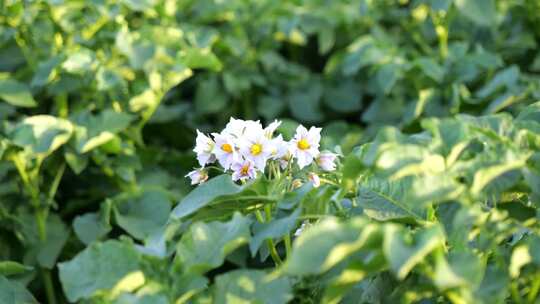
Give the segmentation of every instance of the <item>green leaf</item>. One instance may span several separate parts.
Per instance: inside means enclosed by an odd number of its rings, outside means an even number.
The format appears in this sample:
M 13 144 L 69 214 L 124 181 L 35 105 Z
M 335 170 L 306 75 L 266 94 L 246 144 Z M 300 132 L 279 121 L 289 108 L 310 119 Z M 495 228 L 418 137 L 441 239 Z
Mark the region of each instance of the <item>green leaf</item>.
M 520 75 L 520 69 L 514 65 L 500 71 L 487 83 L 481 88 L 477 92 L 477 97 L 484 98 L 488 97 L 497 91 L 501 87 L 511 88 L 515 85 L 518 80 Z
M 289 215 L 283 218 L 275 219 L 268 223 L 260 224 L 256 223 L 253 228 L 253 237 L 250 242 L 249 247 L 253 258 L 262 244 L 266 239 L 271 239 L 281 237 L 287 234 L 296 227 L 296 221 L 302 210 L 298 209 Z
M 115 205 L 115 217 L 118 225 L 124 229 L 135 238 L 143 240 L 161 230 L 167 222 L 170 213 L 171 207 L 170 201 L 164 193 L 156 191 L 148 191 L 136 197 L 132 197 L 127 202 L 120 202 Z
M 47 84 L 53 80 L 57 73 L 57 69 L 60 64 L 63 60 L 63 56 L 55 56 L 40 63 L 38 66 L 33 78 L 32 77 L 31 86 L 34 87 L 39 87 L 43 86 Z
M 358 85 L 355 82 L 350 81 L 341 83 L 337 86 L 327 88 L 324 93 L 324 101 L 327 106 L 333 110 L 343 113 L 358 111 L 362 106 L 362 93 Z
M 11 261 L 0 261 L 0 275 L 7 276 L 22 274 L 31 271 L 33 268 L 29 266 L 26 266 L 17 262 Z
M 434 277 L 434 282 L 438 288 L 442 290 L 460 287 L 467 287 L 475 290 L 480 284 L 484 273 L 484 266 L 480 258 L 472 252 L 468 251 L 451 251 L 446 258 L 442 254 L 438 254 L 436 258 L 436 265 Z
M 360 182 L 357 197 L 359 206 L 363 208 L 366 215 L 377 220 L 383 221 L 390 220 L 400 219 L 419 220 L 423 220 L 423 214 L 419 208 L 420 206 L 415 206 L 406 200 L 409 191 L 412 186 L 412 179 L 408 178 L 393 182 L 375 178 L 369 178 L 368 180 Z
M 25 148 L 34 153 L 47 155 L 51 153 L 67 142 L 71 137 L 73 130 L 73 125 L 67 120 L 47 115 L 37 115 L 26 118 L 16 125 L 9 135 L 14 144 Z
M 117 133 L 126 129 L 130 124 L 134 118 L 132 115 L 125 113 L 117 112 L 111 109 L 107 109 L 96 115 L 93 115 L 88 112 L 84 112 L 77 115 L 74 120 L 77 124 L 75 135 L 78 153 L 86 153 L 108 142 L 114 138 Z
M 168 304 L 169 302 L 166 296 L 164 295 L 153 295 L 155 294 L 138 296 L 131 294 L 122 294 L 122 295 L 118 297 L 119 298 L 115 300 L 114 304 Z
M 224 174 L 213 178 L 198 186 L 185 197 L 180 202 L 173 210 L 171 214 L 171 217 L 176 219 L 185 217 L 194 213 L 198 210 L 210 204 L 214 200 L 222 196 L 231 195 L 239 193 L 245 188 L 238 185 L 233 182 L 230 175 Z
M 38 303 L 34 298 L 23 285 L 9 280 L 3 276 L 0 275 L 0 303 L 19 304 L 31 304 Z
M 24 84 L 17 81 L 13 79 L 0 79 L 0 98 L 12 105 L 20 107 L 33 107 L 38 106 L 32 95 L 28 87 Z
M 110 203 L 106 202 L 101 205 L 101 211 L 98 213 L 88 213 L 76 217 L 73 222 L 73 228 L 77 236 L 81 241 L 87 245 L 101 238 L 110 232 L 112 228 L 109 222 L 110 214 Z
M 220 71 L 223 67 L 223 65 L 216 55 L 208 48 L 201 49 L 195 48 L 190 48 L 183 53 L 181 58 L 186 66 L 193 69 L 199 68 L 208 69 L 215 72 Z
M 307 122 L 317 122 L 322 121 L 323 115 L 319 107 L 320 101 L 323 91 L 321 85 L 318 83 L 314 83 L 308 87 L 300 90 L 296 90 L 290 93 L 287 97 L 289 108 L 292 114 L 296 119 Z
M 228 101 L 226 95 L 222 94 L 222 89 L 219 84 L 216 77 L 212 77 L 206 80 L 201 81 L 196 90 L 195 103 L 196 111 L 201 114 L 210 114 L 217 113 L 221 111 L 227 106 Z
M 82 49 L 70 55 L 69 55 L 67 59 L 62 63 L 62 68 L 66 70 L 67 72 L 77 74 L 81 74 L 92 70 L 92 66 L 94 61 L 94 53 L 90 50 L 86 49 Z
M 434 225 L 430 227 L 417 230 L 413 235 L 409 235 L 407 230 L 396 225 L 389 225 L 385 227 L 383 249 L 392 271 L 398 279 L 403 280 L 412 270 L 417 264 L 422 262 L 427 255 L 444 244 L 445 240 L 444 234 L 440 226 Z
M 444 69 L 433 59 L 428 57 L 421 57 L 416 60 L 416 63 L 424 73 L 435 81 L 439 83 L 444 79 L 445 73 Z
M 381 246 L 382 240 L 382 232 L 377 224 L 371 223 L 366 219 L 361 217 L 357 217 L 345 222 L 341 223 L 334 218 L 329 218 L 318 224 L 311 227 L 305 231 L 295 240 L 291 256 L 286 262 L 284 269 L 285 272 L 292 275 L 311 275 L 323 273 L 352 255 L 362 249 L 369 248 L 377 248 Z
M 288 303 L 293 297 L 290 279 L 284 278 L 277 278 L 271 279 L 267 273 L 261 270 L 235 270 L 220 275 L 216 277 L 214 293 L 214 303 L 218 304 L 233 303 L 239 304 L 243 303 L 247 304 L 252 303 L 279 304 L 283 304 Z
M 131 9 L 135 11 L 144 11 L 150 9 L 156 4 L 156 0 L 123 0 L 120 2 L 122 2 L 126 5 Z
M 200 222 L 194 223 L 186 233 L 182 237 L 177 246 L 177 259 L 191 272 L 202 273 L 219 266 L 223 263 L 226 256 L 240 246 L 248 242 L 250 237 L 250 228 L 251 220 L 242 216 L 236 212 L 232 219 L 228 222 L 219 222 L 217 221 L 208 223 Z
M 455 3 L 460 12 L 465 16 L 475 23 L 482 26 L 492 26 L 496 24 L 497 18 L 497 13 L 495 3 L 495 1 L 491 0 L 456 0 Z
M 530 154 L 518 155 L 509 151 L 504 156 L 502 155 L 500 156 L 501 162 L 493 165 L 478 169 L 474 175 L 474 180 L 470 190 L 472 194 L 477 195 L 491 182 L 495 180 L 498 177 L 510 171 L 522 168 L 525 165 L 526 161 L 530 156 Z
M 25 244 L 27 245 L 27 249 L 25 253 L 25 263 L 30 264 L 36 260 L 41 266 L 49 269 L 53 268 L 63 248 L 69 237 L 69 230 L 61 219 L 57 214 L 51 214 L 47 217 L 46 226 L 46 240 L 44 241 L 40 239 L 38 227 L 33 216 L 29 214 L 22 214 L 19 219 L 24 223 L 22 232 L 25 237 Z
M 65 293 L 69 301 L 74 302 L 84 299 L 88 299 L 101 290 L 111 289 L 128 274 L 138 269 L 139 265 L 139 255 L 132 246 L 115 240 L 111 240 L 103 243 L 96 243 L 92 244 L 70 261 L 58 264 L 60 280 Z

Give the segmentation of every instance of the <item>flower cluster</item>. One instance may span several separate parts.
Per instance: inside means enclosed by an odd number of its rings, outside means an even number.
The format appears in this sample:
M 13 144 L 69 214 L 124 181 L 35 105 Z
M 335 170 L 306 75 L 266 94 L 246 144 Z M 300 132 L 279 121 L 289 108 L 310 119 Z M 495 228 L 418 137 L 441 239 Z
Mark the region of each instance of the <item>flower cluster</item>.
M 312 127 L 308 130 L 304 126 L 299 125 L 293 138 L 289 141 L 284 140 L 281 134 L 275 136 L 276 130 L 282 122 L 276 120 L 264 128 L 259 121 L 237 119 L 231 118 L 225 128 L 219 133 L 212 133 L 211 136 L 204 134 L 197 130 L 196 146 L 193 150 L 197 155 L 197 159 L 201 167 L 185 175 L 190 178 L 193 184 L 198 184 L 208 180 L 208 175 L 204 167 L 217 161 L 226 171 L 232 171 L 232 177 L 233 181 L 253 179 L 260 173 L 264 173 L 268 162 L 273 160 L 283 169 L 293 164 L 295 160 L 300 170 L 314 162 L 324 171 L 335 171 L 336 154 L 329 152 L 319 152 L 321 128 Z

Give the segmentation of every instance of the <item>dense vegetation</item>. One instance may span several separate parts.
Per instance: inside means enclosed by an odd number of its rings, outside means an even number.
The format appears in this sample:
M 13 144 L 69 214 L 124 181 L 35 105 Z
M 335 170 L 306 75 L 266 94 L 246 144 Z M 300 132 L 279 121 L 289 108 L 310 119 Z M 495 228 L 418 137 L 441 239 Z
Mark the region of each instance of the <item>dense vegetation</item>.
M 0 8 L 0 303 L 412 303 L 538 303 L 540 296 L 540 2 L 536 0 L 285 0 L 118 0 L 2 0 Z M 277 131 L 287 140 L 293 139 L 298 124 L 322 126 L 320 149 L 338 154 L 337 169 L 328 173 L 314 165 L 303 168 L 271 164 L 254 179 L 237 182 L 217 167 L 208 168 L 209 179 L 194 188 L 185 175 L 199 165 L 194 152 L 196 129 L 208 134 L 223 129 L 231 117 L 262 120 L 265 126 L 276 118 L 283 120 Z

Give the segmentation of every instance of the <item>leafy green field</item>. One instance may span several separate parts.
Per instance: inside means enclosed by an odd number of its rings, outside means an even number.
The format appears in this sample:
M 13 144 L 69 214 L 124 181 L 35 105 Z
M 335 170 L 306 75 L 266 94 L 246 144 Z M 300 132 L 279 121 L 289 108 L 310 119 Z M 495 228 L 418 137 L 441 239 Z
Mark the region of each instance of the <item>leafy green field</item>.
M 0 304 L 48 303 L 155 304 L 180 303 L 540 303 L 540 1 L 534 0 L 108 0 L 2 0 L 0 8 Z

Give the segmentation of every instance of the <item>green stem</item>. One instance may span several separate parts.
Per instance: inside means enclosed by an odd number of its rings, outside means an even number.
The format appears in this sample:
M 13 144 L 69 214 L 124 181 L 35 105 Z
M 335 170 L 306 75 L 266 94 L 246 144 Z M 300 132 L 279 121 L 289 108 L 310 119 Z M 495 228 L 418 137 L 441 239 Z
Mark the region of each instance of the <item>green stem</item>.
M 47 241 L 46 221 L 48 213 L 48 206 L 42 209 L 39 196 L 39 186 L 33 183 L 34 180 L 27 173 L 24 166 L 17 156 L 12 159 L 16 167 L 23 182 L 24 187 L 30 196 L 32 206 L 34 207 L 36 224 L 39 238 L 41 244 L 45 244 Z M 54 288 L 50 271 L 40 266 L 40 270 L 47 299 L 49 304 L 57 304 Z M 49 195 L 55 196 L 60 177 L 56 177 L 50 190 Z M 57 176 L 61 176 L 64 172 L 64 168 L 62 168 Z
M 288 233 L 287 233 L 284 238 L 285 247 L 286 251 L 286 257 L 289 258 L 290 258 L 292 251 L 292 247 L 290 234 Z
M 276 265 L 282 265 L 283 263 L 277 251 L 274 243 L 272 239 L 271 238 L 266 240 L 267 244 L 270 250 L 270 254 L 273 260 Z
M 533 282 L 532 283 L 529 294 L 527 299 L 529 303 L 534 303 L 535 299 L 536 300 L 538 292 L 540 288 L 540 273 L 537 273 L 537 274 Z
M 57 303 L 54 291 L 54 288 L 50 271 L 46 269 L 42 268 L 41 271 L 42 278 L 43 280 L 46 293 L 47 300 L 49 304 L 55 304 Z
M 272 239 L 270 238 L 266 240 L 266 243 L 269 249 L 270 253 L 272 259 L 276 265 L 281 265 L 283 262 L 280 257 L 277 251 L 274 243 Z M 266 222 L 265 221 L 262 214 L 259 210 L 255 210 L 255 215 L 258 221 L 262 223 Z M 267 213 L 266 220 L 266 221 L 270 221 L 270 217 L 268 215 L 267 210 L 269 210 L 269 207 L 268 209 L 266 204 L 265 209 L 265 213 Z
M 516 283 L 514 282 L 510 284 L 510 286 L 511 296 L 514 301 L 514 303 L 520 304 L 522 303 L 518 288 Z

